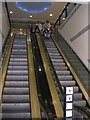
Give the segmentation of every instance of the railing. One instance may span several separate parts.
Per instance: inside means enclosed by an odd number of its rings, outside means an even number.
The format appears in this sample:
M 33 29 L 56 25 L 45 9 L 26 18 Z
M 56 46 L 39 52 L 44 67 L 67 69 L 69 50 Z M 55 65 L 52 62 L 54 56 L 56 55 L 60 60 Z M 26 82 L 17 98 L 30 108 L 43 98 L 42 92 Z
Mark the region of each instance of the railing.
M 75 7 L 76 5 L 76 3 L 72 3 L 68 2 L 66 6 L 65 6 L 63 10 L 57 19 L 54 25 L 55 28 L 56 26 L 56 28 L 60 26 L 66 19 L 70 14 Z

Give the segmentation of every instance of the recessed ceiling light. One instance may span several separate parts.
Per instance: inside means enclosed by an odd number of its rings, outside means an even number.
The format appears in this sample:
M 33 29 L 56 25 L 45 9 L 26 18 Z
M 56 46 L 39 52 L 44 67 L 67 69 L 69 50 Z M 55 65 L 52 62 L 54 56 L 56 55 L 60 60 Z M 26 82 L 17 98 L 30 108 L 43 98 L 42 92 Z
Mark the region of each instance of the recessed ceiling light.
M 21 28 L 20 31 L 22 30 Z
M 30 15 L 30 18 L 32 18 L 32 15 Z
M 65 20 L 64 16 L 63 19 L 64 20 Z
M 50 17 L 52 17 L 52 14 L 50 14 Z
M 14 12 L 10 11 L 10 15 L 11 14 Z

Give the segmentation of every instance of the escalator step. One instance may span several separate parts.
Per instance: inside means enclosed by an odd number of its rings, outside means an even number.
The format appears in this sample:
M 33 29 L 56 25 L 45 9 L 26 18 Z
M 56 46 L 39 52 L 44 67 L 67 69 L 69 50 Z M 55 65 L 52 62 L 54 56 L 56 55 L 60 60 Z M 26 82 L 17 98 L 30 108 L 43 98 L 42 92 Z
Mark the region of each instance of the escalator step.
M 29 120 L 30 116 L 30 113 L 29 112 L 23 113 L 25 112 L 21 113 L 4 113 L 2 114 L 2 118 L 11 118 L 9 119 L 14 118 L 19 119 L 20 118 L 24 119 L 28 118 L 28 120 Z
M 26 62 L 27 60 L 27 58 L 10 58 L 10 61 L 13 62 Z
M 74 81 L 73 81 L 68 80 L 68 82 L 64 81 L 60 81 L 60 82 L 63 87 L 70 87 L 75 86 L 76 82 Z
M 25 49 L 12 49 L 12 52 L 27 52 L 27 50 Z
M 68 69 L 66 66 L 54 66 L 55 70 L 58 71 L 64 71 Z
M 5 83 L 5 87 L 28 87 L 28 81 L 6 81 Z
M 72 80 L 73 78 L 73 76 L 69 75 L 58 75 L 58 79 L 62 81 L 65 80 L 65 81 L 68 80 Z
M 57 48 L 55 47 L 47 47 L 47 50 L 51 50 L 52 51 L 53 50 L 57 51 Z
M 78 101 L 74 101 L 74 105 L 81 106 L 82 107 L 86 107 L 86 101 L 84 100 L 80 100 Z
M 53 63 L 53 64 L 55 67 L 58 66 L 65 66 L 65 63 L 59 63 L 61 62 L 57 63 Z
M 6 78 L 6 80 L 11 81 L 18 80 L 16 81 L 22 80 L 23 82 L 23 80 L 27 81 L 28 79 L 28 75 L 7 75 Z
M 78 100 L 82 99 L 82 93 L 74 93 L 74 100 Z
M 7 73 L 9 75 L 21 75 L 19 74 L 24 75 L 28 75 L 28 71 L 26 70 L 8 70 Z
M 70 71 L 57 71 L 55 72 L 59 75 L 70 75 Z
M 19 66 L 9 65 L 8 68 L 10 70 L 27 70 L 29 68 L 26 66 Z
M 17 58 L 27 58 L 27 55 L 11 55 L 10 59 L 11 58 L 14 58 L 12 59 Z
M 26 46 L 24 45 L 13 45 L 13 49 L 26 49 Z
M 18 46 L 23 45 L 27 46 L 26 45 L 26 42 L 22 41 L 21 43 L 16 41 L 15 40 L 13 45 L 20 45 Z
M 28 53 L 26 52 L 11 52 L 12 55 L 26 55 Z
M 17 65 L 15 66 L 23 65 L 27 65 L 27 62 L 9 62 L 9 65 Z
M 56 59 L 52 59 L 50 60 L 54 63 L 64 62 L 63 59 L 58 59 L 54 58 Z
M 77 86 L 75 86 L 74 89 L 74 93 L 75 93 L 79 91 L 79 87 Z
M 28 103 L 29 101 L 29 95 L 3 95 L 3 103 Z
M 28 103 L 9 103 L 11 104 L 7 103 L 3 103 L 2 106 L 2 112 L 7 113 L 9 112 L 10 113 L 16 112 L 14 113 L 19 112 L 20 113 L 25 112 L 29 112 L 29 110 L 30 104 Z
M 21 88 L 9 87 L 4 87 L 4 91 L 3 94 L 6 95 L 28 95 L 29 93 L 29 88 L 27 87 L 26 89 L 25 87 L 23 88 L 19 87 Z
M 50 55 L 50 58 L 53 59 L 61 59 L 63 57 L 59 55 L 60 56 L 56 56 Z
M 55 56 L 60 56 L 60 53 L 51 53 L 53 52 L 49 53 L 50 56 L 54 56 L 55 59 Z

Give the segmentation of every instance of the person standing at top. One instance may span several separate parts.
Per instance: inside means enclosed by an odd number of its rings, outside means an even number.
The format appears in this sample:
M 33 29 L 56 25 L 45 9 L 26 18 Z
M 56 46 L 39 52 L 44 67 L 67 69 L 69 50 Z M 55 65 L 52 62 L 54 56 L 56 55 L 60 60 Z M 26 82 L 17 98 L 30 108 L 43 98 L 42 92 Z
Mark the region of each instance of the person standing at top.
M 37 20 L 35 31 L 39 30 L 41 33 L 42 28 L 42 24 L 38 21 Z
M 44 24 L 43 25 L 43 32 L 46 30 L 50 31 L 51 30 L 51 26 L 50 22 L 46 20 Z

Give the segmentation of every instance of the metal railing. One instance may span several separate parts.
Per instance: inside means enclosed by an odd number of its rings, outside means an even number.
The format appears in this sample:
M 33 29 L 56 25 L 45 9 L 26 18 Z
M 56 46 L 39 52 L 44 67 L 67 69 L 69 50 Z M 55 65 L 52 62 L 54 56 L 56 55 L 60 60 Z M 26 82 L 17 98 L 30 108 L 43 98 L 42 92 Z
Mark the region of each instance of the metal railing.
M 68 2 L 66 6 L 64 8 L 59 16 L 56 21 L 54 25 L 55 28 L 56 26 L 56 28 L 60 26 L 66 19 L 70 14 L 77 4 L 76 3 L 72 3 Z

